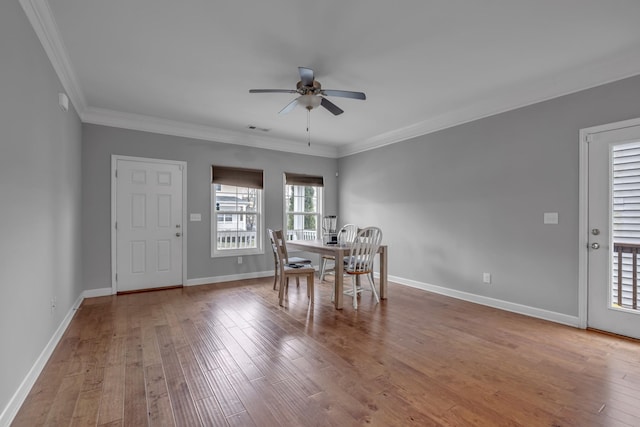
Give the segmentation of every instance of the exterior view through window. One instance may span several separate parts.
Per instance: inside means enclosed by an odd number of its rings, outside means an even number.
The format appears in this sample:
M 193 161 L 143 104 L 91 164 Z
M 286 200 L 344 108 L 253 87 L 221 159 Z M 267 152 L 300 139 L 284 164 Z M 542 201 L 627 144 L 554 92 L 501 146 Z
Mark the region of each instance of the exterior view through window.
M 259 253 L 260 247 L 262 203 L 262 189 L 213 183 L 212 188 L 212 256 Z
M 293 185 L 285 184 L 285 207 L 286 211 L 285 220 L 288 240 L 313 240 L 321 236 L 322 200 L 322 187 L 299 185 Z

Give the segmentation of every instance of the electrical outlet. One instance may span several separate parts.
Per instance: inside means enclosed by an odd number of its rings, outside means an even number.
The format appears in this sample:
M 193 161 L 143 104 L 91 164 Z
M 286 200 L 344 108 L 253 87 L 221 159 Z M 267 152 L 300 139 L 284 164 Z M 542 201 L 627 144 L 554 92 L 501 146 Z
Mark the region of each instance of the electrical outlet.
M 490 284 L 491 282 L 491 274 L 486 272 L 484 273 L 483 274 L 483 283 Z
M 242 264 L 243 260 L 242 257 L 237 257 L 237 262 L 238 264 Z

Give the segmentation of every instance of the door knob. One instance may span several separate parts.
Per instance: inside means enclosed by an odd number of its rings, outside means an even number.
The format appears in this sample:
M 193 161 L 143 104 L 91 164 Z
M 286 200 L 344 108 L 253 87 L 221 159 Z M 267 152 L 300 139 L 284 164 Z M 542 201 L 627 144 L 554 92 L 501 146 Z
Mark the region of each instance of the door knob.
M 181 235 L 181 233 L 177 232 L 176 235 L 178 237 L 182 236 Z
M 599 243 L 592 243 L 591 246 L 592 249 L 599 249 L 600 247 Z

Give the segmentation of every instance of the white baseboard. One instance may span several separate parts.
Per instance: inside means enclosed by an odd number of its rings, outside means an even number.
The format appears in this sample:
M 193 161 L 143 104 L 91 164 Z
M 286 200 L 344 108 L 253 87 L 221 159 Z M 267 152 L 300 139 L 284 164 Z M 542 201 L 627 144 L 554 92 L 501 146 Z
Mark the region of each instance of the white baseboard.
M 107 288 L 101 288 L 95 289 L 85 290 L 83 294 L 83 298 L 89 298 L 105 296 L 109 296 L 113 294 L 111 286 Z
M 416 281 L 395 276 L 389 276 L 389 280 L 399 284 L 475 303 L 550 321 L 578 328 L 582 327 L 578 317 L 564 314 L 542 309 L 483 296 L 439 286 Z M 192 286 L 217 283 L 254 278 L 268 277 L 273 275 L 273 271 L 266 271 L 250 273 L 203 278 L 189 279 L 184 286 Z M 374 273 L 375 277 L 379 278 L 379 273 Z
M 273 276 L 274 272 L 273 269 L 269 271 L 256 272 L 248 273 L 238 274 L 223 276 L 219 276 L 203 278 L 189 279 L 184 286 L 193 286 L 200 285 L 233 281 L 249 279 L 266 277 Z
M 389 280 L 399 284 L 467 301 L 508 311 L 574 327 L 580 328 L 581 326 L 578 316 L 573 316 L 524 305 L 474 294 L 430 284 L 420 282 L 395 276 L 389 276 Z
M 16 391 L 0 415 L 0 426 L 9 426 L 13 420 L 46 364 L 63 335 L 70 323 L 74 315 L 84 298 L 84 294 L 81 294 L 75 302 L 56 330 L 53 335 Z

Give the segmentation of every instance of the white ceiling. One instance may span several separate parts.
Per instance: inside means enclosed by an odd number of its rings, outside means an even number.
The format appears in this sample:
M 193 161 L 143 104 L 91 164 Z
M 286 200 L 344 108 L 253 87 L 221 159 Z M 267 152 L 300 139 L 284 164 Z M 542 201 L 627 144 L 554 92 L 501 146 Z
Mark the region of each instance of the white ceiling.
M 395 142 L 496 113 L 640 73 L 640 0 L 315 0 L 230 0 L 20 0 L 83 122 L 89 122 L 239 144 L 336 157 Z M 330 97 L 346 113 L 335 117 L 322 107 L 311 112 L 311 147 L 307 147 L 306 110 L 299 108 L 284 116 L 277 113 L 296 96 L 289 94 L 248 94 L 251 88 L 294 89 L 299 78 L 297 66 L 311 67 L 324 88 L 366 92 L 367 101 Z

